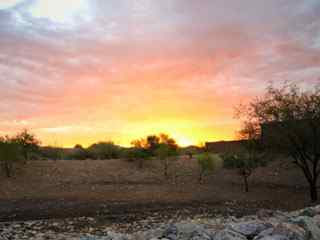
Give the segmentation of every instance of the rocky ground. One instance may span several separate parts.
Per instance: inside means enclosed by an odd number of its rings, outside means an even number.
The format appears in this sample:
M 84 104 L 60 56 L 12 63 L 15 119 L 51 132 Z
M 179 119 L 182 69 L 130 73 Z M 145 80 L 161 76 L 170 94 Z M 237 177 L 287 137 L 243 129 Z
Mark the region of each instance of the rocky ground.
M 43 220 L 20 222 L 5 222 L 0 224 L 0 240 L 20 240 L 24 239 L 47 240 L 53 239 L 60 240 L 64 239 L 77 240 L 154 240 L 160 239 L 165 240 L 264 240 L 320 240 L 320 205 L 293 212 L 287 212 L 268 210 L 260 210 L 254 215 L 245 216 L 240 218 L 232 216 L 223 216 L 218 214 L 213 217 L 208 214 L 204 213 L 196 215 L 188 215 L 188 211 L 167 216 L 163 213 L 155 213 L 143 219 L 128 223 L 120 222 L 101 222 L 99 218 L 77 218 L 58 220 Z

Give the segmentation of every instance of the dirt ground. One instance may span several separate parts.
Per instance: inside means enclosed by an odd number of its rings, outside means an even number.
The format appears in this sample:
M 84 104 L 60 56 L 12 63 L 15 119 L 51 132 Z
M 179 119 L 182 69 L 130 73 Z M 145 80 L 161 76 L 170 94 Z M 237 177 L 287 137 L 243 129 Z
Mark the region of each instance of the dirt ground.
M 200 211 L 205 208 L 213 212 L 218 211 L 224 213 L 231 211 L 245 214 L 260 208 L 291 210 L 304 207 L 309 204 L 309 198 L 307 185 L 303 176 L 295 166 L 278 161 L 274 161 L 267 167 L 257 169 L 250 180 L 250 193 L 244 193 L 241 179 L 234 170 L 217 169 L 213 174 L 205 177 L 205 182 L 199 185 L 198 178 L 199 171 L 196 160 L 182 157 L 170 166 L 170 178 L 164 178 L 161 164 L 158 160 L 149 161 L 143 169 L 139 169 L 136 163 L 122 159 L 108 160 L 62 161 L 31 161 L 21 168 L 13 179 L 8 179 L 3 176 L 0 177 L 0 221 L 33 219 L 57 217 L 84 216 L 91 216 L 101 214 L 107 214 L 111 217 L 124 215 L 128 217 L 131 213 L 143 215 L 149 211 L 155 211 L 190 208 L 194 211 Z

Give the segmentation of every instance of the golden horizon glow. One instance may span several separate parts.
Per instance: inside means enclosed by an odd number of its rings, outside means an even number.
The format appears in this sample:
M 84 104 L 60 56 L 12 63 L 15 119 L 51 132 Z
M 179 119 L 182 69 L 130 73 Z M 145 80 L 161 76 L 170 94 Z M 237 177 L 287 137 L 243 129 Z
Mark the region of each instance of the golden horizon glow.
M 191 121 L 184 122 L 184 124 L 178 120 L 172 120 L 168 123 L 164 121 L 157 124 L 153 123 L 144 123 L 137 126 L 131 131 L 125 134 L 129 127 L 123 129 L 121 134 L 116 133 L 112 134 L 103 133 L 109 128 L 99 129 L 103 131 L 101 132 L 97 131 L 94 127 L 65 126 L 63 127 L 45 128 L 34 130 L 31 128 L 27 128 L 30 132 L 35 134 L 41 141 L 41 145 L 45 146 L 62 147 L 73 147 L 77 144 L 81 144 L 82 146 L 87 147 L 94 143 L 102 141 L 111 141 L 118 145 L 125 147 L 130 147 L 133 140 L 143 138 L 149 135 L 157 135 L 161 133 L 166 133 L 175 139 L 179 146 L 184 147 L 193 145 L 194 146 L 199 146 L 206 142 L 228 140 L 234 140 L 236 135 L 236 129 L 240 126 L 236 123 L 234 123 L 229 126 L 211 127 L 195 128 Z M 186 127 L 190 124 L 190 128 Z

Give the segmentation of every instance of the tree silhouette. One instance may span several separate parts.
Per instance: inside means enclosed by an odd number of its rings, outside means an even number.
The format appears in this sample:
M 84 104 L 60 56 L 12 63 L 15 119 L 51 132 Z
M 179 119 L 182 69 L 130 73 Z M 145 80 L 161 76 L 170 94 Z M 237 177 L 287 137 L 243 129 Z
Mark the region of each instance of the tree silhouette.
M 274 151 L 278 151 L 291 157 L 293 161 L 302 171 L 309 185 L 310 195 L 312 201 L 318 200 L 317 183 L 320 172 L 319 164 L 320 160 L 320 85 L 313 90 L 303 91 L 295 85 L 288 85 L 280 88 L 276 88 L 269 86 L 265 95 L 252 101 L 247 105 L 240 107 L 240 117 L 245 117 L 245 122 L 249 122 L 254 126 L 261 126 L 255 128 L 261 132 L 262 140 L 264 145 Z

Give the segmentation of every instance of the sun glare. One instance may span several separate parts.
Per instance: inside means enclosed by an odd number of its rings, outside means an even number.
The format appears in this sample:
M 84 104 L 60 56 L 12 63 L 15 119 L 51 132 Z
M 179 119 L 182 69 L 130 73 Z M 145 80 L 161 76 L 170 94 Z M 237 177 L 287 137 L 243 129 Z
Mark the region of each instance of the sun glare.
M 89 18 L 89 6 L 86 0 L 37 0 L 32 6 L 30 10 L 31 15 L 36 18 L 46 18 L 54 22 L 64 24 L 70 23 L 74 23 L 75 19 L 80 18 Z
M 194 144 L 191 140 L 183 137 L 179 138 L 177 138 L 177 141 L 179 145 L 180 146 L 184 147 L 189 146 Z

